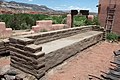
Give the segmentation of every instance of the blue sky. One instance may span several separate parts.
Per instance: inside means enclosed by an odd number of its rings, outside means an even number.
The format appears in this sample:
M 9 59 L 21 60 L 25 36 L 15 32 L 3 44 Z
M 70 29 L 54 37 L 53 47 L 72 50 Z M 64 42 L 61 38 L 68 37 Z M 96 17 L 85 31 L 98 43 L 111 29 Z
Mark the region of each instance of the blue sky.
M 84 9 L 90 10 L 92 12 L 97 12 L 97 8 L 96 5 L 97 5 L 99 0 L 11 0 L 13 1 L 26 3 L 35 4 L 42 5 L 46 5 L 46 6 L 55 10 L 68 10 L 75 9 L 79 10 Z M 8 1 L 12 1 L 10 0 L 5 0 Z

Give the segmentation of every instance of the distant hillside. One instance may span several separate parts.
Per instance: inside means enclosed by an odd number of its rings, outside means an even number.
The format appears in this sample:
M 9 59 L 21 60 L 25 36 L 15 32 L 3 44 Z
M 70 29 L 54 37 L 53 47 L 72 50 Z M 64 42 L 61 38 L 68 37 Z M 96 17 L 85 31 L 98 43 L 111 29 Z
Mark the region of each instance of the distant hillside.
M 6 1 L 4 0 L 0 0 L 0 2 L 2 1 Z
M 91 12 L 88 14 L 96 16 L 99 14 L 96 12 Z
M 21 3 L 13 1 L 8 2 L 4 0 L 0 0 L 0 7 L 4 12 L 4 10 L 7 11 L 11 11 L 15 13 L 22 13 L 26 12 L 26 13 L 34 11 L 35 12 L 39 12 L 53 14 L 63 14 L 70 13 L 70 10 L 64 11 L 66 10 L 61 11 L 63 10 L 60 11 L 54 10 L 50 8 L 46 7 L 48 6 L 40 5 L 33 4 Z M 91 12 L 89 13 L 92 15 L 97 15 L 97 13 Z
M 47 7 L 43 5 L 39 6 L 40 5 L 30 4 L 24 3 L 20 3 L 12 1 L 10 2 L 6 2 L 8 3 L 7 6 L 9 7 L 18 8 L 25 9 L 23 8 L 28 9 L 30 9 L 34 11 L 45 11 L 50 12 L 48 11 L 53 12 L 54 12 L 54 10 Z
M 41 6 L 34 4 L 21 3 L 13 1 L 8 2 L 4 0 L 0 0 L 0 6 L 1 8 L 5 8 L 6 10 L 6 8 L 12 10 L 10 9 L 17 10 L 28 10 L 40 12 L 44 12 L 55 13 L 65 13 L 61 11 L 56 11 L 47 7 L 48 6 L 40 5 Z

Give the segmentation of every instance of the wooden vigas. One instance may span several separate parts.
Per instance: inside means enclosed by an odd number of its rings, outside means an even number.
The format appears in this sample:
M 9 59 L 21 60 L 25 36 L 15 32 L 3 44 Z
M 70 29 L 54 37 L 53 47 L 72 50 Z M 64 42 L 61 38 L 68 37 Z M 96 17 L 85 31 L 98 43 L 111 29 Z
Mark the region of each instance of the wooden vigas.
M 86 15 L 89 15 L 89 10 L 80 10 L 80 14 L 88 16 Z

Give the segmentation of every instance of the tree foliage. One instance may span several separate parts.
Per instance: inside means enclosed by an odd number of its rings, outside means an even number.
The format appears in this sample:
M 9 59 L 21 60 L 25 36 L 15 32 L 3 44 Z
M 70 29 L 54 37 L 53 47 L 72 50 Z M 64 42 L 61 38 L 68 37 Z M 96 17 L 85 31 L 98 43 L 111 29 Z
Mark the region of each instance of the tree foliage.
M 35 14 L 0 14 L 0 22 L 5 22 L 6 23 L 6 27 L 12 28 L 14 30 L 31 29 L 32 26 L 36 25 L 36 21 L 39 20 L 52 20 L 53 22 L 53 24 L 62 24 L 66 22 L 66 15 L 53 16 L 51 15 Z M 98 19 L 96 16 L 95 18 L 92 22 L 87 20 L 85 16 L 75 16 L 74 19 L 74 26 L 77 27 L 75 26 L 79 27 L 77 26 L 90 25 L 99 24 Z

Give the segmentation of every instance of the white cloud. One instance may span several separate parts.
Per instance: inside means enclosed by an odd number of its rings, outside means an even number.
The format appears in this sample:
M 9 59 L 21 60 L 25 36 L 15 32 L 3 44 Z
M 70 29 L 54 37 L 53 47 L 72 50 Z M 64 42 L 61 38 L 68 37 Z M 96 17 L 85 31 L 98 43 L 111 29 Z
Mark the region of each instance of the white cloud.
M 74 9 L 79 10 L 90 10 L 91 11 L 93 9 L 84 7 L 72 6 L 70 6 L 66 9 L 70 10 Z
M 74 6 L 70 6 L 69 5 L 68 10 L 76 9 L 74 10 L 89 10 L 91 12 L 97 12 L 98 11 L 96 7 L 94 8 L 81 7 Z
M 65 5 L 59 5 L 62 7 L 66 7 L 68 5 L 63 4 Z
M 60 7 L 54 7 L 55 10 L 62 10 L 62 8 Z
M 74 6 L 70 6 L 66 9 L 72 10 L 70 9 L 75 9 L 80 10 L 80 7 Z
M 97 8 L 93 8 L 95 9 L 91 8 L 83 7 L 73 6 L 61 5 L 62 6 L 54 7 L 55 10 L 89 10 L 91 12 L 97 12 Z
M 32 0 L 27 0 L 30 1 L 34 1 Z

